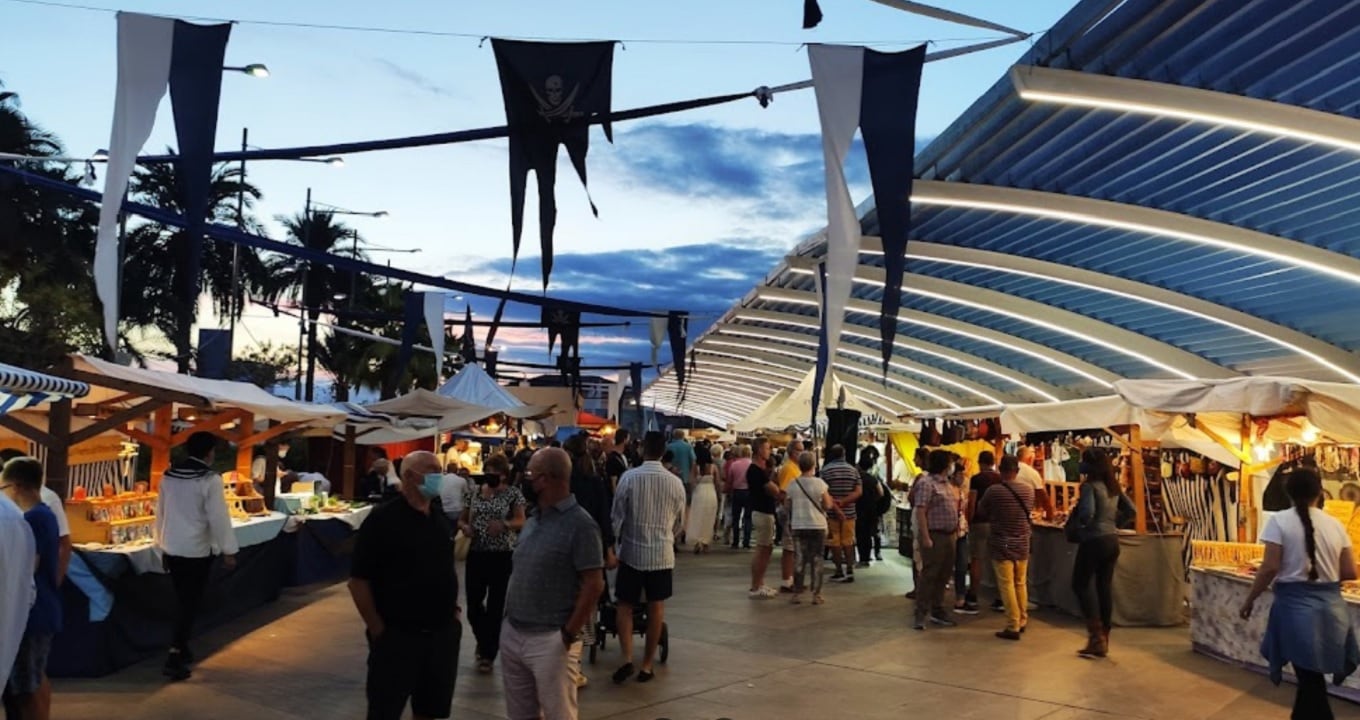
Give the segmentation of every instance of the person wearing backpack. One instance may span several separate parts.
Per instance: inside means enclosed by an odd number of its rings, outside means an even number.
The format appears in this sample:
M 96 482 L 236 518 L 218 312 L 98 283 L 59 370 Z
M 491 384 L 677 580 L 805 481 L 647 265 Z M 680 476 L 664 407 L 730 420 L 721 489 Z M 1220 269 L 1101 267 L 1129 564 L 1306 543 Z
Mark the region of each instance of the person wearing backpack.
M 882 480 L 873 470 L 877 460 L 876 453 L 871 452 L 872 446 L 868 446 L 860 453 L 857 464 L 861 477 L 863 492 L 857 502 L 856 510 L 859 520 L 856 526 L 856 544 L 858 556 L 858 567 L 865 568 L 870 566 L 870 552 L 873 551 L 874 559 L 882 561 L 880 527 L 881 519 L 891 507 L 891 497 Z

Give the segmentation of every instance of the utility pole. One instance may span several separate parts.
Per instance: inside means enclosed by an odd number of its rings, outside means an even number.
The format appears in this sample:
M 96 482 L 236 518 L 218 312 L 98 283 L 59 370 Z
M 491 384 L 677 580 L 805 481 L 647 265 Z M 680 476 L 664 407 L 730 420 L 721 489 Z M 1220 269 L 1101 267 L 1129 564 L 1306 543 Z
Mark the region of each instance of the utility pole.
M 233 242 L 232 251 L 232 265 L 231 296 L 229 306 L 229 361 L 234 355 L 234 335 L 235 327 L 243 311 L 243 304 L 240 294 L 240 245 Z M 243 155 L 240 161 L 240 175 L 238 183 L 237 211 L 238 209 L 237 227 L 238 231 L 245 232 L 244 203 L 246 177 L 246 160 L 243 154 L 248 151 L 248 128 L 243 128 L 241 148 Z
M 303 358 L 304 344 L 307 337 L 308 319 L 308 298 L 310 260 L 303 266 L 300 310 L 299 314 L 298 375 L 295 384 L 295 400 L 303 400 L 303 376 L 307 374 L 307 399 L 310 400 L 312 380 L 310 372 L 305 372 Z M 308 187 L 304 209 L 303 236 L 301 240 L 305 248 L 309 237 L 311 220 L 310 212 L 311 198 L 311 188 Z

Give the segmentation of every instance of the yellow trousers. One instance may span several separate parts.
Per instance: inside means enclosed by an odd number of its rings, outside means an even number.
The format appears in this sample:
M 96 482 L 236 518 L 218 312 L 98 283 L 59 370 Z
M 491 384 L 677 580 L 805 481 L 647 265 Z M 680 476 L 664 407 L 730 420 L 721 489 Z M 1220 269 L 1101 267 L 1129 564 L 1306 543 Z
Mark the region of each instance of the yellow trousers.
M 1007 629 L 1016 632 L 1024 628 L 1028 620 L 1028 603 L 1027 576 L 1028 558 L 1019 561 L 1005 560 L 992 560 L 996 576 L 1000 597 L 1004 605 L 1007 619 Z

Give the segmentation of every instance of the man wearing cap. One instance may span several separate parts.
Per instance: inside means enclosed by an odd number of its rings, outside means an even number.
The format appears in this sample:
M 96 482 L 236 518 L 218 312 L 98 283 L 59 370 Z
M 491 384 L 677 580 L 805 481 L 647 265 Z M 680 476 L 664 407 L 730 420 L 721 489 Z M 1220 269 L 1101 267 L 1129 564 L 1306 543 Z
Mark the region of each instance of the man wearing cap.
M 602 541 L 599 527 L 571 493 L 572 462 L 567 453 L 559 448 L 547 448 L 537 451 L 528 463 L 527 473 L 537 501 L 537 509 L 521 530 L 513 559 L 513 568 L 506 595 L 506 614 L 501 633 L 502 676 L 508 716 L 513 720 L 536 718 L 575 720 L 578 716 L 577 687 L 573 674 L 582 650 L 581 632 L 592 616 L 604 586 Z
M 367 684 L 368 720 L 400 720 L 409 701 L 414 719 L 450 717 L 462 631 L 451 523 L 432 501 L 439 497 L 443 476 L 437 456 L 426 450 L 409 453 L 401 464 L 400 496 L 374 510 L 358 531 L 349 586 L 355 604 L 365 624 L 369 645 Z

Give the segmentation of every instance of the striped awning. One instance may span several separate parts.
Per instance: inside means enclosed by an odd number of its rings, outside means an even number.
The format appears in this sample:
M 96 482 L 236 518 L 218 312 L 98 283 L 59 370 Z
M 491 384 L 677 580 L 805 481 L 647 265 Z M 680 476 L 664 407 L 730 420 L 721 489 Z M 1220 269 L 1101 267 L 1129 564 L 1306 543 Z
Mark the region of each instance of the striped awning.
M 0 414 L 10 413 L 47 402 L 68 398 L 83 397 L 89 393 L 89 387 L 86 383 L 53 376 L 5 364 L 0 363 Z

